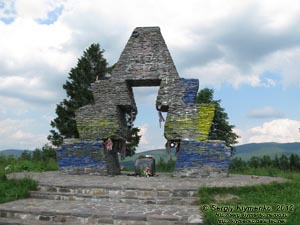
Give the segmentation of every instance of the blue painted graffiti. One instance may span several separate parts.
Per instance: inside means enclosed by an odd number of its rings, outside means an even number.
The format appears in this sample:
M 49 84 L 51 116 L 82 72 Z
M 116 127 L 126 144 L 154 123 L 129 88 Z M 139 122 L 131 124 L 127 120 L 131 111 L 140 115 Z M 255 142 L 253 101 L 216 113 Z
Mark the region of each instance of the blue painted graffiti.
M 103 147 L 102 142 L 77 142 L 79 143 L 71 144 L 65 144 L 58 148 L 57 151 L 57 158 L 58 164 L 60 168 L 69 167 L 88 167 L 101 168 L 105 168 L 104 150 Z
M 230 149 L 222 143 L 211 143 L 192 141 L 182 141 L 180 146 L 180 150 L 178 154 L 175 169 L 191 168 L 195 167 L 210 166 L 221 169 L 228 170 L 231 160 L 231 156 Z

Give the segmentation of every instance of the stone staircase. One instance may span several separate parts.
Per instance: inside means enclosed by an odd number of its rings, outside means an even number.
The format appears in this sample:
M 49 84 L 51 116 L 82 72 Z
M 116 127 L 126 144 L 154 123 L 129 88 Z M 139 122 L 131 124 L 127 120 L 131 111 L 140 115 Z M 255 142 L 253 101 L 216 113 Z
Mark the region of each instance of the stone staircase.
M 23 173 L 9 174 L 8 177 L 17 179 L 25 177 L 30 177 L 38 181 L 39 185 L 39 190 L 30 193 L 30 198 L 8 203 L 0 204 L 0 225 L 62 225 L 101 224 L 106 225 L 111 224 L 126 225 L 190 225 L 203 224 L 202 215 L 197 204 L 197 199 L 196 195 L 200 186 L 221 187 L 255 185 L 264 183 L 279 182 L 285 182 L 286 180 L 282 178 L 270 177 L 258 177 L 254 179 L 251 175 L 231 175 L 227 177 L 219 178 L 185 178 L 173 177 L 169 174 L 161 174 L 157 177 L 151 177 L 149 178 L 128 176 L 124 175 L 112 177 L 108 176 L 78 175 L 65 175 L 57 171 L 40 173 Z
M 38 224 L 43 225 L 53 224 L 57 225 L 61 224 L 70 225 L 88 224 L 151 225 L 169 224 L 186 225 L 190 225 L 203 224 L 199 208 L 195 195 L 198 191 L 198 187 L 184 187 L 184 184 L 176 185 L 175 180 L 169 177 L 152 178 L 122 176 L 114 177 L 84 176 L 66 176 L 58 178 L 66 178 L 64 182 L 53 179 L 39 182 L 39 190 L 30 192 L 30 198 L 4 204 L 0 204 L 0 224 L 4 225 L 34 225 Z M 96 178 L 99 182 L 94 182 Z M 167 181 L 169 185 L 165 185 Z

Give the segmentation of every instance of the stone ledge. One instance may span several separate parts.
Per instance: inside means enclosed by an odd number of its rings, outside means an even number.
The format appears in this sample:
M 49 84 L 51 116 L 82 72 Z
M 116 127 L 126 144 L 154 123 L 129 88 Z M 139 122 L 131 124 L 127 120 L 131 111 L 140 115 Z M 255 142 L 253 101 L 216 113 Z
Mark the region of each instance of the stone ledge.
M 90 194 L 60 193 L 46 192 L 34 191 L 30 193 L 30 197 L 40 199 L 58 200 L 69 201 L 85 201 L 87 200 L 95 202 L 103 202 L 128 203 L 148 204 L 165 205 L 193 205 L 198 199 L 194 197 L 186 197 L 181 195 L 187 195 L 180 193 L 181 196 L 178 196 L 175 193 L 173 197 L 166 196 L 168 197 L 152 197 L 142 196 L 137 194 L 133 196 L 123 195 L 114 196 L 110 195 L 94 195 Z
M 189 222 L 184 218 L 199 214 L 198 206 L 166 205 L 129 204 L 108 202 L 103 202 L 99 203 L 91 201 L 86 202 L 78 201 L 63 201 L 39 199 L 30 199 L 26 200 L 21 200 L 14 202 L 5 203 L 0 205 L 0 209 L 1 217 L 13 218 L 29 220 L 38 220 L 60 222 L 80 222 L 84 221 L 89 222 L 102 219 L 114 221 L 116 220 L 145 221 L 152 220 L 154 219 L 160 221 L 174 221 Z

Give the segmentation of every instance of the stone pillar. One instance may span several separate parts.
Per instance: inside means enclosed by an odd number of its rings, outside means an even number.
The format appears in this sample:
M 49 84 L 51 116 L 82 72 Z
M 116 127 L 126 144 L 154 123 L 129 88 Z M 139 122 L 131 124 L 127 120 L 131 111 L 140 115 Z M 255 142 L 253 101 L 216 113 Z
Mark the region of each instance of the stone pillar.
M 106 166 L 107 170 L 107 174 L 110 175 L 117 175 L 121 174 L 119 159 L 118 154 L 120 146 L 118 141 L 113 141 L 113 149 L 111 150 L 110 151 L 105 149 L 104 151 Z

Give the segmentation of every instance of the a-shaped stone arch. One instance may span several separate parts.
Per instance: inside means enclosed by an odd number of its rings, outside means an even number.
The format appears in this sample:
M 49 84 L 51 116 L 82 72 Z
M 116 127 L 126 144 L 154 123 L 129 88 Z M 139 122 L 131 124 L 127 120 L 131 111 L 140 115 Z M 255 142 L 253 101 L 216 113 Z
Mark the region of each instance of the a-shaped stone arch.
M 126 139 L 128 132 L 128 120 L 133 121 L 137 113 L 137 109 L 132 91 L 132 87 L 149 86 L 160 86 L 156 101 L 156 107 L 158 111 L 164 112 L 168 112 L 165 128 L 165 136 L 168 140 L 177 139 L 206 140 L 215 108 L 211 105 L 199 105 L 194 103 L 198 89 L 199 83 L 197 79 L 186 79 L 180 78 L 164 40 L 161 34 L 159 27 L 139 27 L 134 30 L 114 69 L 110 78 L 105 80 L 99 80 L 92 84 L 92 88 L 95 100 L 95 104 L 86 106 L 77 111 L 76 116 L 77 126 L 82 140 L 102 140 L 107 138 L 118 139 Z
M 92 88 L 95 104 L 82 107 L 76 113 L 76 121 L 81 141 L 104 141 L 108 139 L 113 141 L 113 150 L 106 158 L 106 164 L 109 164 L 108 173 L 113 174 L 119 174 L 119 164 L 117 158 L 117 152 L 124 152 L 124 145 L 130 132 L 131 124 L 134 120 L 138 112 L 135 102 L 132 87 L 149 86 L 159 86 L 159 89 L 156 101 L 156 107 L 159 112 L 167 112 L 164 134 L 167 141 L 189 141 L 183 146 L 191 146 L 188 148 L 197 150 L 200 142 L 207 141 L 207 139 L 214 113 L 214 106 L 206 104 L 195 104 L 195 99 L 198 91 L 199 83 L 198 79 L 186 79 L 180 78 L 177 71 L 169 51 L 161 34 L 159 27 L 139 27 L 134 30 L 125 47 L 109 78 L 104 80 L 97 80 L 92 84 Z M 195 164 L 188 164 L 188 167 L 194 168 Z M 184 163 L 183 170 L 186 167 Z

